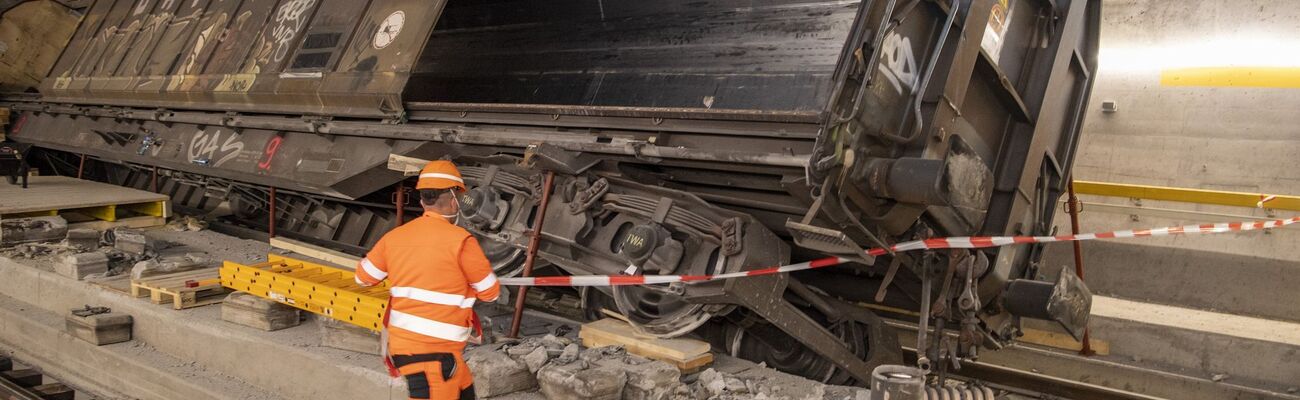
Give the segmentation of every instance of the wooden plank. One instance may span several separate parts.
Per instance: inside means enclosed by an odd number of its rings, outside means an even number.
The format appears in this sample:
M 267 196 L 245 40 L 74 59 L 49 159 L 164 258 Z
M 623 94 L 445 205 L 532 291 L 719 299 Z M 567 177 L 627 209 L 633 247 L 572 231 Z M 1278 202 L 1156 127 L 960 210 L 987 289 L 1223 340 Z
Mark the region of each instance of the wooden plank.
M 579 336 L 585 347 L 599 347 L 617 345 L 624 347 L 627 352 L 655 360 L 663 361 L 675 366 L 685 373 L 695 372 L 712 363 L 714 357 L 710 352 L 711 346 L 706 342 L 690 339 L 664 339 L 647 336 L 637 333 L 634 328 L 625 322 L 615 319 L 604 319 L 585 324 L 580 329 Z
M 1066 350 L 1077 351 L 1081 350 L 1082 346 L 1081 342 L 1075 340 L 1068 334 L 1028 328 L 1022 328 L 1024 335 L 1016 339 L 1019 342 Z M 1109 342 L 1093 338 L 1090 341 L 1090 348 L 1099 355 L 1110 355 L 1110 350 Z
M 356 267 L 361 258 L 349 254 L 295 240 L 278 237 L 270 239 L 270 243 L 272 247 L 290 251 L 305 256 L 327 262 L 343 268 L 351 269 Z
M 50 210 L 68 210 L 82 208 L 164 202 L 169 198 L 165 195 L 108 184 L 59 176 L 36 176 L 31 178 L 28 189 L 23 189 L 19 186 L 9 185 L 0 185 L 0 215 L 34 212 L 46 212 Z
M 150 216 L 135 217 L 121 218 L 114 222 L 99 220 L 85 222 L 73 223 L 68 224 L 70 229 L 93 229 L 102 231 L 122 227 L 139 229 L 160 226 L 167 224 L 166 218 Z

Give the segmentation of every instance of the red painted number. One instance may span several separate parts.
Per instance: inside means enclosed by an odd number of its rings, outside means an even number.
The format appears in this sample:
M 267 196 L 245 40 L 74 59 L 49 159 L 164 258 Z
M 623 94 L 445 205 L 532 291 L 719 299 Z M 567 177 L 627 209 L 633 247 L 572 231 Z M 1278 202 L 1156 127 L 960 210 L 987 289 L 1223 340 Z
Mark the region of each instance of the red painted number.
M 262 159 L 257 166 L 262 170 L 269 171 L 274 157 L 283 140 L 283 137 L 277 135 L 269 140 L 266 145 Z

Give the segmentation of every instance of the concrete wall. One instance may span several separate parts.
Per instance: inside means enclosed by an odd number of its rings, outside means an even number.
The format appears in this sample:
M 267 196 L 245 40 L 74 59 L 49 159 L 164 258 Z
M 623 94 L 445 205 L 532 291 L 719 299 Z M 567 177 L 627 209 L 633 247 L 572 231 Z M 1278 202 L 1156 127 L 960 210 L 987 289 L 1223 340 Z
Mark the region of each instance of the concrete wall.
M 1116 0 L 1104 2 L 1100 68 L 1074 172 L 1076 180 L 1085 180 L 1277 194 L 1300 195 L 1300 90 L 1280 81 L 1275 87 L 1177 86 L 1167 80 L 1183 69 L 1197 67 L 1298 67 L 1292 72 L 1300 74 L 1300 6 L 1293 0 L 1200 0 L 1196 1 Z M 1271 293 L 1272 298 L 1251 304 L 1259 292 L 1300 286 L 1300 279 L 1290 277 L 1300 270 L 1300 227 L 1271 232 L 1085 243 L 1093 261 L 1091 285 L 1101 294 L 1278 318 L 1281 309 L 1258 313 L 1259 304 L 1275 303 L 1277 295 L 1295 300 L 1296 293 Z M 1139 210 L 1121 212 L 1084 209 L 1082 232 L 1230 221 L 1246 218 L 1291 217 L 1297 213 L 1165 202 L 1143 201 L 1139 207 L 1188 210 L 1225 215 L 1160 215 Z M 1072 264 L 1070 246 L 1055 246 L 1049 249 L 1048 266 Z M 1134 200 L 1083 196 L 1084 201 L 1138 207 Z M 1103 113 L 1102 101 L 1115 101 L 1118 112 Z M 1070 228 L 1063 214 L 1057 221 L 1063 232 Z
M 1162 86 L 1160 78 L 1162 70 L 1202 66 L 1276 66 L 1288 64 L 1300 55 L 1300 43 L 1286 43 L 1300 36 L 1300 4 L 1290 0 L 1200 0 L 1196 1 L 1118 0 L 1104 2 L 1100 70 L 1089 112 L 1075 174 L 1081 179 L 1242 191 L 1300 194 L 1300 114 L 1300 88 L 1195 87 Z M 1102 100 L 1115 100 L 1119 112 L 1102 113 Z

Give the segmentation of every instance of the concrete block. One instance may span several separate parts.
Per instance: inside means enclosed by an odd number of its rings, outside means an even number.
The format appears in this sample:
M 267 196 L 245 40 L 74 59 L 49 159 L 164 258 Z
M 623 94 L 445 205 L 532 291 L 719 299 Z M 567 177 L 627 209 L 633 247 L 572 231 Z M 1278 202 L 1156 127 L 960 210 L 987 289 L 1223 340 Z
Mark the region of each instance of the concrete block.
M 466 352 L 465 357 L 467 366 L 473 373 L 475 390 L 477 395 L 482 398 L 489 398 L 517 392 L 533 390 L 537 387 L 537 381 L 534 375 L 525 363 L 510 357 L 502 352 L 487 348 L 480 347 Z
M 109 265 L 109 259 L 105 254 L 97 252 L 90 252 L 64 256 L 57 262 L 54 265 L 55 272 L 59 274 L 73 279 L 80 280 L 91 274 L 104 274 L 108 271 Z
M 131 254 L 142 255 L 153 248 L 150 241 L 142 232 L 130 229 L 118 229 L 114 231 L 114 247 L 119 250 Z
M 21 369 L 17 370 L 5 371 L 0 374 L 5 380 L 22 387 L 29 387 L 37 385 L 40 385 L 43 379 L 43 375 L 40 371 L 33 369 Z
M 100 241 L 102 234 L 100 231 L 93 229 L 71 229 L 67 231 L 66 239 L 69 246 L 88 251 L 94 250 L 99 248 Z
M 552 364 L 542 368 L 538 373 L 537 378 L 541 393 L 548 399 L 555 400 L 618 400 L 622 398 L 623 392 L 628 379 L 625 371 L 596 368 L 585 368 L 582 362 L 565 365 Z
M 380 335 L 376 332 L 332 319 L 324 317 L 318 317 L 320 322 L 322 337 L 322 346 L 368 354 L 381 355 Z
M 681 372 L 674 366 L 661 361 L 653 361 L 637 356 L 629 355 L 625 357 L 614 357 L 597 360 L 592 363 L 593 368 L 612 371 L 621 371 L 626 374 L 627 380 L 622 392 L 622 398 L 626 400 L 660 400 L 670 398 L 681 384 Z
M 60 241 L 66 236 L 68 229 L 68 222 L 60 216 L 50 216 L 48 217 L 39 217 L 8 219 L 0 222 L 0 246 L 10 246 L 16 244 L 38 242 L 53 242 Z
M 104 345 L 124 342 L 132 340 L 132 332 L 133 320 L 130 315 L 115 313 L 108 313 L 82 317 L 69 314 L 65 319 L 65 331 L 78 339 L 97 345 Z
M 57 382 L 55 383 L 43 384 L 32 387 L 30 390 L 39 396 L 43 400 L 75 400 L 75 391 L 67 386 Z
M 222 320 L 267 331 L 273 331 L 298 326 L 300 322 L 298 309 L 269 300 L 261 298 L 245 292 L 233 292 L 222 303 Z

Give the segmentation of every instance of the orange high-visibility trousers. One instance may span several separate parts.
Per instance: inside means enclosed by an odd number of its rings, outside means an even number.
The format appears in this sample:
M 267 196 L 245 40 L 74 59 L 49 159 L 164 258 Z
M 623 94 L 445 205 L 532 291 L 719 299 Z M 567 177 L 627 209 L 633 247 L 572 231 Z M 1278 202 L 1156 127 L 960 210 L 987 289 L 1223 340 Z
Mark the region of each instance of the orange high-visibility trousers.
M 409 399 L 456 400 L 475 400 L 472 374 L 464 362 L 462 354 L 458 353 L 436 353 L 413 355 L 393 355 L 393 360 L 400 374 L 407 380 Z

